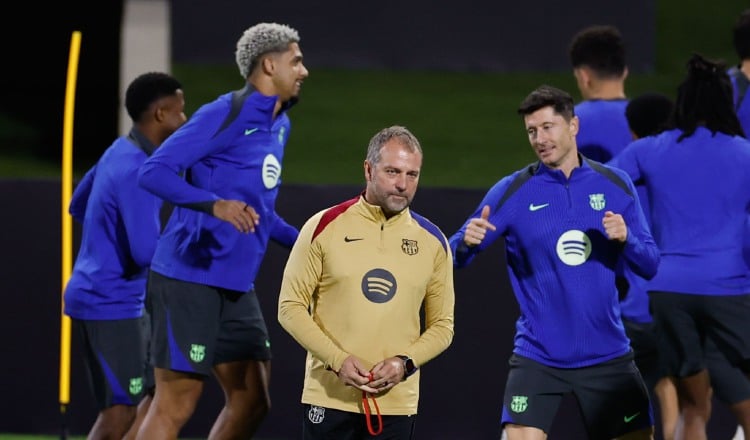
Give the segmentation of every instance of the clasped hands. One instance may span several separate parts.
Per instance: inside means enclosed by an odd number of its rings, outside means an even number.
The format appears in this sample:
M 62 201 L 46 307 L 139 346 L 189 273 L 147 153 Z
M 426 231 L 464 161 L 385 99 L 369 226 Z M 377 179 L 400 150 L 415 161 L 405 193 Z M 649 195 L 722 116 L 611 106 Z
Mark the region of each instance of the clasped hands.
M 351 386 L 372 394 L 377 394 L 389 390 L 402 381 L 405 375 L 403 360 L 397 357 L 393 357 L 387 358 L 379 362 L 370 370 L 366 369 L 361 361 L 354 356 L 350 355 L 344 361 L 340 369 L 337 373 L 338 378 L 347 386 Z

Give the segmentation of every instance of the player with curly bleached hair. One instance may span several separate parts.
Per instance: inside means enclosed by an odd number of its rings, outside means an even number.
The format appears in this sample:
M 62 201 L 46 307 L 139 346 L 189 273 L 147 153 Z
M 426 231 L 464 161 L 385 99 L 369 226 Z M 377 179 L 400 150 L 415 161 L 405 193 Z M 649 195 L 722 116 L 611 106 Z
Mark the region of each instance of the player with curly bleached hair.
M 273 23 L 259 23 L 247 29 L 238 41 L 236 58 L 245 82 L 244 88 L 224 94 L 199 108 L 181 130 L 176 131 L 140 169 L 138 181 L 141 186 L 174 206 L 173 215 L 165 228 L 154 253 L 148 284 L 148 295 L 152 309 L 152 336 L 151 355 L 156 383 L 154 402 L 138 434 L 138 439 L 175 438 L 194 411 L 207 376 L 214 375 L 224 391 L 225 403 L 210 432 L 209 438 L 251 438 L 270 408 L 269 380 L 271 360 L 269 335 L 255 290 L 254 282 L 270 239 L 290 249 L 300 231 L 276 214 L 275 203 L 280 188 L 283 158 L 291 127 L 287 110 L 295 104 L 308 72 L 302 61 L 298 32 L 287 26 Z
M 300 39 L 298 32 L 294 29 L 286 25 L 275 23 L 259 23 L 247 29 L 238 41 L 235 55 L 237 64 L 243 78 L 247 78 L 254 69 L 261 56 L 270 52 L 284 52 L 291 43 L 298 43 Z

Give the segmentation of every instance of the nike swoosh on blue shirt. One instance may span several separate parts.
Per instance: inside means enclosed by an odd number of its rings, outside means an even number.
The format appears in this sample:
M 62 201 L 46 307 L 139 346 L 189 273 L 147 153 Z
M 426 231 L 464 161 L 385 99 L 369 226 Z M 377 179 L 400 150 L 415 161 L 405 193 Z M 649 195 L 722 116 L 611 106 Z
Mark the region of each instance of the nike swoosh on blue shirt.
M 250 129 L 245 129 L 244 134 L 246 136 L 251 134 L 260 129 L 258 128 L 254 128 Z
M 546 207 L 549 206 L 549 203 L 542 204 L 538 205 L 534 205 L 532 202 L 529 206 L 529 210 L 533 212 Z

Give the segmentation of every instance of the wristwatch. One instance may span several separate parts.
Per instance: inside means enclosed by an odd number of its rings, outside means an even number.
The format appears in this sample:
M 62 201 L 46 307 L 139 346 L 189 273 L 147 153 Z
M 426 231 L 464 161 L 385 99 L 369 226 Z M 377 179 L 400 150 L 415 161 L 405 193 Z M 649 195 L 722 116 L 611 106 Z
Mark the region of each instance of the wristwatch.
M 404 380 L 416 372 L 418 368 L 415 365 L 413 360 L 409 356 L 403 355 L 397 355 L 396 357 L 400 358 L 403 362 L 404 370 Z

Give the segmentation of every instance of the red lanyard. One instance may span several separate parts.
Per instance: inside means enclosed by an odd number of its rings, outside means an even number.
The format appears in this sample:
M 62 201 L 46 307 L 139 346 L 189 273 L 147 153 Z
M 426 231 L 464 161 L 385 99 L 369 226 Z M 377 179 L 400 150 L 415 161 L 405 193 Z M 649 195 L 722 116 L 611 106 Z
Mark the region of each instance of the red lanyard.
M 383 427 L 382 417 L 380 413 L 379 407 L 376 400 L 374 396 L 369 396 L 367 392 L 362 391 L 362 402 L 366 418 L 367 427 L 370 434 L 374 436 L 378 435 L 382 433 Z M 372 425 L 370 409 L 368 397 L 371 399 L 374 405 L 378 422 L 378 428 L 376 432 Z M 370 373 L 370 381 L 374 380 L 373 379 L 372 373 Z

